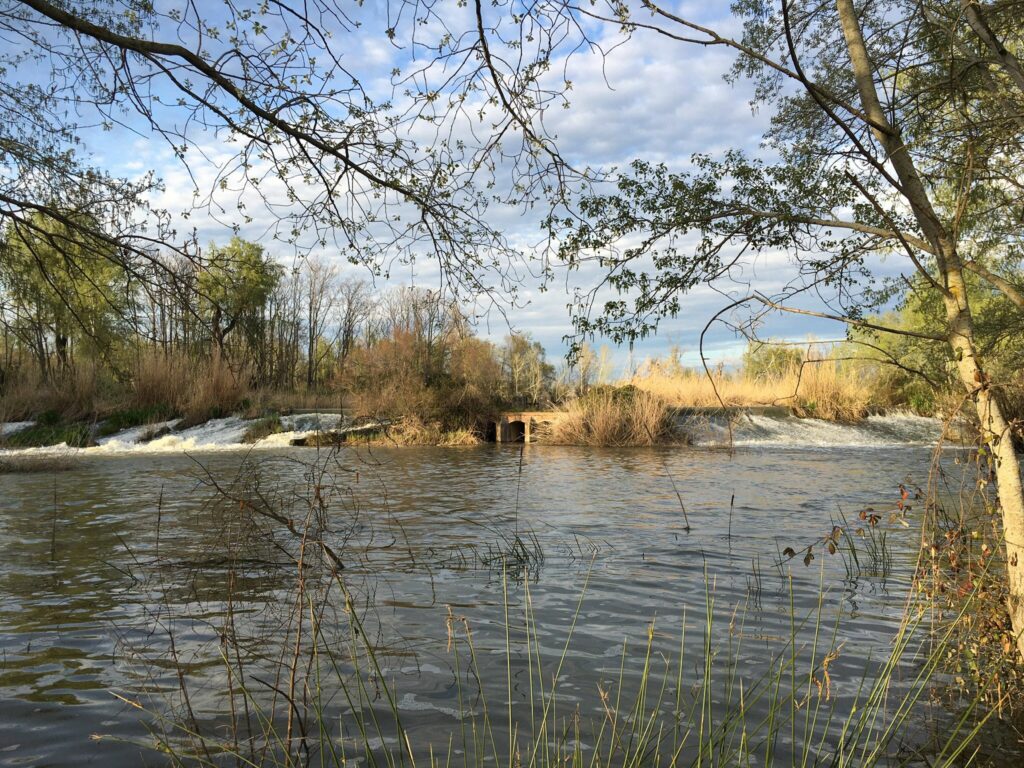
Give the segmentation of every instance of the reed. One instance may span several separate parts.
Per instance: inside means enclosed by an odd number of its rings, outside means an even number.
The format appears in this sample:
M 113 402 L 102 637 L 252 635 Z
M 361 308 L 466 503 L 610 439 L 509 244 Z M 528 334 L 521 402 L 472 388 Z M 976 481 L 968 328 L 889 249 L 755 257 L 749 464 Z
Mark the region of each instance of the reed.
M 0 421 L 16 421 L 32 419 L 44 414 L 67 421 L 79 420 L 83 421 L 92 420 L 109 409 L 117 399 L 116 386 L 98 366 L 87 362 L 76 366 L 62 375 L 45 380 L 35 370 L 21 371 L 12 374 L 0 393 Z
M 272 414 L 260 418 L 254 421 L 247 429 L 242 438 L 242 443 L 249 444 L 254 444 L 265 438 L 283 431 L 283 425 L 280 417 L 276 414 Z
M 663 398 L 634 387 L 613 388 L 601 386 L 568 403 L 559 419 L 554 421 L 548 434 L 543 436 L 544 442 L 571 445 L 612 446 L 647 446 L 681 440 L 681 435 L 676 426 L 675 414 Z
M 199 366 L 191 383 L 187 402 L 182 411 L 186 424 L 200 423 L 211 418 L 225 416 L 241 408 L 249 393 L 248 381 L 250 377 L 246 368 L 236 370 L 223 361 L 210 361 Z
M 554 656 L 541 650 L 541 631 L 529 577 L 521 580 L 522 604 L 517 608 L 509 598 L 511 579 L 503 575 L 505 648 L 479 647 L 471 618 L 447 609 L 448 642 L 443 654 L 452 670 L 457 725 L 426 737 L 406 722 L 402 692 L 343 577 L 335 573 L 333 602 L 346 606 L 341 628 L 328 620 L 331 598 L 312 589 L 300 596 L 273 685 L 258 686 L 256 673 L 240 674 L 240 650 L 229 646 L 222 660 L 231 685 L 233 726 L 228 737 L 192 716 L 172 718 L 154 711 L 158 747 L 178 765 L 237 763 L 264 766 L 347 765 L 352 762 L 385 768 L 408 766 L 483 768 L 488 765 L 541 768 L 617 766 L 648 768 L 706 765 L 873 766 L 911 762 L 926 753 L 929 766 L 953 766 L 972 753 L 972 742 L 985 719 L 972 723 L 968 714 L 953 718 L 932 742 L 903 741 L 908 728 L 920 714 L 947 645 L 923 640 L 923 612 L 914 612 L 900 628 L 888 657 L 865 661 L 865 678 L 859 682 L 835 678 L 834 664 L 843 652 L 822 600 L 810 615 L 792 617 L 790 634 L 763 674 L 753 678 L 744 672 L 746 609 L 719 607 L 709 580 L 701 617 L 681 616 L 678 629 L 667 634 L 656 620 L 621 642 L 617 674 L 601 683 L 590 698 L 582 695 L 569 668 L 586 594 L 582 592 Z M 504 653 L 505 680 L 488 679 L 481 666 L 481 654 Z M 700 635 L 698 656 L 688 656 L 687 631 Z M 338 702 L 347 714 L 340 734 L 333 724 Z M 663 652 L 674 636 L 675 655 Z
M 130 404 L 137 408 L 166 408 L 175 413 L 182 413 L 190 402 L 193 379 L 203 375 L 202 366 L 198 366 L 187 356 L 181 353 L 164 353 L 157 351 L 146 351 L 141 354 L 135 364 L 130 386 Z
M 464 428 L 447 428 L 442 421 L 429 419 L 414 415 L 408 415 L 388 423 L 378 431 L 354 435 L 348 438 L 346 442 L 388 446 L 427 446 L 450 447 L 477 445 L 482 441 L 472 430 Z
M 780 369 L 765 372 L 759 375 L 747 369 L 731 372 L 720 369 L 710 372 L 684 368 L 673 361 L 647 361 L 630 380 L 630 384 L 675 406 L 701 408 L 767 406 L 789 407 L 796 415 L 842 421 L 854 421 L 864 417 L 876 396 L 869 381 L 856 368 L 839 364 L 818 351 L 811 350 L 806 359 L 790 362 Z

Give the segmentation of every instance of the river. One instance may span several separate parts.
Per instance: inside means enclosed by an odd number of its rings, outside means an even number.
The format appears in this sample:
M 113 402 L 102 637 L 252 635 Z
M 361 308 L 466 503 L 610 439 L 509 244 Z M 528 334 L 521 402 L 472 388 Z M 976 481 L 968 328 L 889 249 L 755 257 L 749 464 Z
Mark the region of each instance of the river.
M 905 616 L 920 540 L 920 510 L 899 491 L 927 484 L 938 423 L 909 417 L 878 417 L 859 428 L 768 417 L 751 418 L 734 433 L 735 450 L 704 446 L 645 449 L 599 449 L 535 445 L 446 448 L 345 447 L 335 452 L 287 447 L 287 435 L 254 448 L 236 445 L 243 427 L 229 420 L 142 445 L 132 433 L 85 451 L 36 450 L 26 455 L 56 453 L 70 461 L 64 470 L 0 476 L 0 765 L 160 765 L 169 758 L 157 746 L 188 750 L 190 728 L 242 751 L 266 739 L 239 726 L 248 707 L 250 721 L 285 728 L 292 710 L 295 751 L 317 764 L 322 755 L 373 762 L 377 754 L 480 765 L 508 755 L 510 723 L 524 764 L 538 732 L 537 749 L 602 750 L 600 732 L 647 683 L 646 702 L 663 728 L 692 733 L 662 737 L 685 757 L 700 754 L 713 720 L 724 736 L 707 750 L 788 762 L 835 749 L 854 702 L 861 710 Z M 923 663 L 913 647 L 894 666 L 892 708 Z M 915 714 L 887 750 L 892 754 L 925 738 L 931 710 Z M 307 636 L 316 621 L 321 653 L 312 662 L 308 645 L 294 658 L 293 630 L 300 621 Z M 765 740 L 757 734 L 777 709 L 789 722 Z M 295 560 L 302 551 L 306 572 L 298 609 Z M 328 543 L 345 569 L 324 562 L 316 537 Z M 304 543 L 286 529 L 305 532 L 308 514 L 316 533 Z M 652 652 L 649 676 L 643 673 L 648 641 Z M 783 679 L 796 696 L 779 698 Z M 854 563 L 844 536 L 861 551 Z M 742 706 L 747 720 L 729 719 Z

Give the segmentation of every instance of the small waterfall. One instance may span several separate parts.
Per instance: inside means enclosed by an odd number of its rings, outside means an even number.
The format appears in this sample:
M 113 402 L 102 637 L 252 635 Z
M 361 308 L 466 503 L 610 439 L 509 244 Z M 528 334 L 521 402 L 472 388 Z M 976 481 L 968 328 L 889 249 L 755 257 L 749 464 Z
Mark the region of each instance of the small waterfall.
M 288 447 L 293 440 L 307 437 L 317 432 L 343 428 L 345 419 L 344 415 L 331 413 L 306 413 L 281 416 L 281 431 L 263 438 L 253 443 L 244 443 L 243 439 L 250 428 L 259 421 L 234 416 L 209 420 L 202 424 L 178 430 L 179 419 L 129 428 L 108 436 L 100 437 L 94 446 L 80 449 L 73 448 L 64 443 L 43 447 L 23 449 L 0 449 L 0 453 L 52 453 L 123 454 L 203 452 L 260 448 Z M 0 438 L 32 426 L 33 422 L 0 423 Z
M 713 411 L 687 413 L 680 424 L 698 446 L 713 447 L 731 445 L 746 448 L 768 447 L 802 449 L 856 448 L 861 449 L 936 445 L 943 433 L 943 421 L 904 412 L 874 415 L 853 424 L 792 416 L 778 409 L 766 410 L 735 410 L 725 414 Z M 257 421 L 236 416 L 214 419 L 199 425 L 178 430 L 179 419 L 130 428 L 98 440 L 96 445 L 85 449 L 73 449 L 64 444 L 40 448 L 0 450 L 1 452 L 116 454 L 203 452 L 260 448 L 285 448 L 318 432 L 342 430 L 348 425 L 343 414 L 314 412 L 281 416 L 280 431 L 250 443 L 242 443 L 246 433 Z M 32 426 L 33 422 L 0 423 L 0 438 Z
M 3 438 L 28 428 L 35 425 L 35 421 L 21 421 L 19 422 L 0 422 L 0 438 Z
M 842 423 L 810 418 L 800 418 L 786 414 L 751 411 L 740 411 L 726 415 L 688 416 L 683 427 L 693 435 L 696 445 L 709 446 L 730 445 L 730 420 L 732 445 L 738 447 L 827 448 L 881 448 L 907 446 L 927 446 L 937 444 L 943 433 L 943 422 L 939 419 L 902 412 L 872 415 L 857 423 Z

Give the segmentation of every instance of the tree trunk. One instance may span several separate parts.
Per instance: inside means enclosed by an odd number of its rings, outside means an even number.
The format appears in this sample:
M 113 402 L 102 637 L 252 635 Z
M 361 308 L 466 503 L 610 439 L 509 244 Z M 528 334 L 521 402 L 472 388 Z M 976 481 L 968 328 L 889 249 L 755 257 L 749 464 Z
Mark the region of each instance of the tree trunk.
M 907 201 L 922 232 L 934 251 L 942 298 L 946 311 L 948 340 L 954 354 L 960 379 L 975 403 L 983 441 L 989 448 L 994 466 L 1005 541 L 1009 596 L 1007 605 L 1020 658 L 1024 658 L 1024 489 L 1010 428 L 977 355 L 973 321 L 963 277 L 963 265 L 955 243 L 941 221 L 897 126 L 891 125 L 880 103 L 874 80 L 874 73 L 852 0 L 836 0 L 837 13 L 846 43 L 862 106 L 871 122 L 871 133 L 884 149 L 901 185 L 900 192 Z
M 314 386 L 316 369 L 315 350 L 315 339 L 311 330 L 308 336 L 307 355 L 307 365 L 306 384 L 308 390 L 312 390 Z
M 1009 591 L 1007 606 L 1019 655 L 1024 659 L 1024 490 L 1022 486 L 1020 461 L 1014 446 L 1012 431 L 977 354 L 974 336 L 973 319 L 967 302 L 962 270 L 954 269 L 947 274 L 947 282 L 951 294 L 945 301 L 950 343 L 954 353 L 961 381 L 974 401 L 983 440 L 990 450 L 996 481 L 1006 552 L 1006 567 Z M 958 264 L 955 254 L 949 261 Z
M 61 376 L 66 376 L 69 369 L 69 358 L 68 353 L 69 337 L 58 330 L 55 334 L 55 350 L 58 361 Z

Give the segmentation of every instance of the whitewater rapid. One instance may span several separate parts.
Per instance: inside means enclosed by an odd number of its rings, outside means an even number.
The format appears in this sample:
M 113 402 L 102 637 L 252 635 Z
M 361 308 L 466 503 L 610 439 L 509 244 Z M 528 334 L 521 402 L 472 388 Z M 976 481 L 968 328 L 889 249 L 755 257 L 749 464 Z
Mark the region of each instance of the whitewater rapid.
M 321 413 L 281 416 L 281 431 L 250 443 L 242 442 L 248 430 L 258 422 L 237 416 L 215 419 L 179 431 L 175 428 L 181 420 L 174 420 L 130 428 L 98 439 L 96 445 L 83 448 L 75 448 L 62 443 L 56 445 L 22 449 L 0 449 L 0 455 L 51 454 L 74 455 L 186 453 L 288 447 L 293 440 L 311 437 L 317 433 L 342 428 L 344 418 L 341 414 Z M 0 434 L 6 437 L 30 426 L 32 422 L 0 424 Z
M 903 412 L 873 415 L 857 423 L 842 423 L 817 419 L 775 415 L 753 412 L 741 412 L 730 421 L 715 417 L 692 420 L 687 427 L 697 445 L 707 446 L 732 445 L 736 447 L 821 448 L 853 448 L 864 449 L 906 446 L 930 446 L 938 444 L 944 433 L 944 422 L 940 419 Z
M 871 416 L 853 425 L 775 413 L 748 411 L 724 415 L 693 415 L 683 418 L 682 427 L 695 446 L 777 449 L 876 449 L 906 446 L 935 446 L 944 438 L 944 423 L 939 419 L 898 412 Z M 65 444 L 25 449 L 0 449 L 0 455 L 25 454 L 97 455 L 183 453 L 287 448 L 295 441 L 312 436 L 319 432 L 344 429 L 347 425 L 342 415 L 333 413 L 307 413 L 281 417 L 281 431 L 250 443 L 243 442 L 243 438 L 256 421 L 234 416 L 212 420 L 197 426 L 177 430 L 180 419 L 131 428 L 99 439 L 96 445 L 85 448 L 72 448 Z M 31 426 L 32 422 L 0 423 L 0 437 L 7 437 Z

